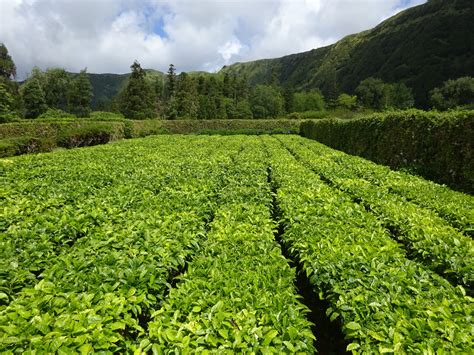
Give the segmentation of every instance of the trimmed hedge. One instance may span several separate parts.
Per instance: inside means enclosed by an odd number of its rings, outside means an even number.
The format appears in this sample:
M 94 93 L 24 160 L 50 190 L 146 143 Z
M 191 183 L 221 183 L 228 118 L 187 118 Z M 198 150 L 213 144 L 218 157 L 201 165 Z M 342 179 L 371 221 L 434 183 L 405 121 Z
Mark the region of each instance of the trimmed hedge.
M 154 134 L 220 134 L 224 135 L 235 134 L 298 134 L 301 121 L 297 120 L 280 119 L 262 120 L 253 119 L 251 120 L 155 120 L 133 121 L 126 121 L 126 137 L 129 138 L 141 137 Z
M 24 120 L 20 122 L 13 122 L 0 125 L 0 157 L 49 151 L 57 147 L 73 148 L 106 143 L 110 141 L 126 138 L 135 138 L 161 134 L 218 134 L 222 135 L 237 134 L 298 134 L 301 121 L 295 120 L 174 120 L 144 120 L 140 121 L 130 120 L 108 120 L 109 116 L 104 120 L 82 119 L 58 121 L 52 121 Z
M 47 152 L 51 150 L 56 147 L 54 140 L 47 138 L 42 138 L 34 137 L 25 136 L 16 138 L 0 139 L 0 157 L 5 157 L 24 154 L 40 152 Z
M 30 153 L 47 152 L 59 147 L 70 148 L 87 146 L 106 143 L 110 141 L 123 138 L 124 134 L 124 127 L 123 123 L 109 122 L 97 122 L 79 120 L 72 122 L 36 122 L 32 121 L 9 123 L 0 125 L 0 157 L 5 157 Z
M 114 137 L 114 132 L 113 127 L 109 126 L 102 127 L 98 126 L 93 126 L 89 127 L 82 127 L 69 130 L 62 132 L 58 135 L 57 142 L 58 146 L 68 148 L 82 147 L 108 143 Z
M 470 193 L 474 193 L 474 111 L 427 112 L 416 110 L 403 111 L 377 114 L 354 120 L 333 119 L 303 122 L 300 127 L 300 134 L 305 137 L 317 140 L 322 143 L 350 154 L 361 156 L 377 163 L 384 164 L 396 169 L 404 168 L 430 179 Z

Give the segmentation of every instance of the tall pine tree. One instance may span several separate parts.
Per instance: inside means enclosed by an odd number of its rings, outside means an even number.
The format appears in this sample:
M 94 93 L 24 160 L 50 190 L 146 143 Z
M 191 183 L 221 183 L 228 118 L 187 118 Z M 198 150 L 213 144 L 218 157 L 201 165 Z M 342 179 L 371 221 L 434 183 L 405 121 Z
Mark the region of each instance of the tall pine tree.
M 70 85 L 68 103 L 69 112 L 73 113 L 78 117 L 89 117 L 91 109 L 90 110 L 90 105 L 93 94 L 92 93 L 92 87 L 85 68 L 73 79 Z
M 120 101 L 120 111 L 126 118 L 135 119 L 147 119 L 156 118 L 156 115 L 154 99 L 154 89 L 149 84 L 146 79 L 146 74 L 137 61 L 135 61 L 131 66 L 132 72 L 128 82 L 127 86 L 121 96 Z
M 197 85 L 194 79 L 190 77 L 187 73 L 183 72 L 178 76 L 176 94 L 178 117 L 188 119 L 195 119 L 198 111 L 199 102 L 197 92 Z
M 170 64 L 167 75 L 167 98 L 172 98 L 175 96 L 176 90 L 176 70 L 174 65 Z
M 51 108 L 59 109 L 65 111 L 67 110 L 68 104 L 68 94 L 71 84 L 71 80 L 69 74 L 62 68 L 49 68 L 42 76 L 42 85 L 45 95 L 46 104 Z
M 25 115 L 26 118 L 36 118 L 47 110 L 44 92 L 40 82 L 39 78 L 33 76 L 23 85 L 22 89 L 22 93 L 24 105 Z

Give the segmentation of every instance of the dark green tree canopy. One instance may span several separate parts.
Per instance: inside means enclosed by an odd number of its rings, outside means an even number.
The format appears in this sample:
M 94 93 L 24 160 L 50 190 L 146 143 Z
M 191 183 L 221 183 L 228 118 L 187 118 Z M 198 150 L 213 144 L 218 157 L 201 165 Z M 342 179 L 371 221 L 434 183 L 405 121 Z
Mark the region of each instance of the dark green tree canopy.
M 187 73 L 183 72 L 178 76 L 176 94 L 177 113 L 179 117 L 190 119 L 194 119 L 196 118 L 199 106 L 197 90 L 197 87 L 194 79 L 190 77 Z
M 150 85 L 146 79 L 146 74 L 137 61 L 135 61 L 131 66 L 132 72 L 126 87 L 120 98 L 120 111 L 126 118 L 135 119 L 148 119 L 156 117 L 155 102 L 154 88 Z
M 167 97 L 172 97 L 175 95 L 176 83 L 176 70 L 174 65 L 170 63 L 167 75 Z
M 434 89 L 431 93 L 431 101 L 434 108 L 441 110 L 445 110 L 453 108 L 467 106 L 465 107 L 474 108 L 474 78 L 470 77 L 462 77 L 455 80 L 448 80 L 440 87 Z
M 388 86 L 389 95 L 388 106 L 392 108 L 401 109 L 405 109 L 412 108 L 415 103 L 412 89 L 408 87 L 403 83 L 396 83 L 394 84 L 387 84 Z
M 36 118 L 47 110 L 47 106 L 43 89 L 41 83 L 40 79 L 36 76 L 32 76 L 22 87 L 22 95 L 24 104 L 24 108 L 25 112 L 24 114 L 26 118 Z
M 15 78 L 16 74 L 16 67 L 11 57 L 8 53 L 6 46 L 2 43 L 0 43 L 0 83 L 5 91 L 5 97 L 1 98 L 2 103 L 3 107 L 3 115 L 7 115 L 5 109 L 8 105 L 8 109 L 7 111 L 11 113 L 8 117 L 17 117 L 21 116 L 22 106 L 23 106 L 21 96 L 19 92 L 19 83 L 13 79 Z
M 17 117 L 17 115 L 14 109 L 14 100 L 11 94 L 9 93 L 5 84 L 0 82 L 0 123 L 7 122 Z
M 6 47 L 3 43 L 0 43 L 0 77 L 1 77 L 7 80 L 13 79 L 16 75 L 16 67 Z
M 279 90 L 273 86 L 263 85 L 257 85 L 252 92 L 251 99 L 251 103 L 253 115 L 254 118 L 276 118 L 284 112 L 284 100 L 280 90 Z
M 361 105 L 365 107 L 374 109 L 381 110 L 386 107 L 387 101 L 387 92 L 385 83 L 381 79 L 373 78 L 367 78 L 361 82 L 355 91 Z
M 325 110 L 325 104 L 323 96 L 320 91 L 313 91 L 307 92 L 296 93 L 293 95 L 292 108 L 291 112 L 319 111 Z
M 406 109 L 414 106 L 414 100 L 412 90 L 403 83 L 399 83 L 389 84 L 377 78 L 367 78 L 361 82 L 355 91 L 361 106 L 377 110 L 382 110 L 390 108 L 401 109 Z
M 71 84 L 71 79 L 69 74 L 62 68 L 51 68 L 46 71 L 42 77 L 42 84 L 45 96 L 46 103 L 49 107 L 59 109 L 65 111 L 68 105 L 68 94 L 69 88 Z
M 341 108 L 349 110 L 355 110 L 357 107 L 357 96 L 353 95 L 349 95 L 345 93 L 341 93 L 337 98 L 335 103 L 337 108 Z
M 89 78 L 87 74 L 87 69 L 83 69 L 72 81 L 69 89 L 68 100 L 68 107 L 70 112 L 78 117 L 89 117 L 90 111 L 90 106 L 91 100 L 93 96 L 92 91 L 92 87 Z

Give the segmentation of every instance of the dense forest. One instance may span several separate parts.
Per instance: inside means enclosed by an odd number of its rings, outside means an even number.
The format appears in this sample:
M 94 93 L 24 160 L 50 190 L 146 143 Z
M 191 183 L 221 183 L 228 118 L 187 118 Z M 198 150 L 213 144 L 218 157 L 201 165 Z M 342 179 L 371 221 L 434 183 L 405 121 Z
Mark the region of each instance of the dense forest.
M 320 118 L 325 116 L 327 111 L 341 111 L 406 109 L 414 106 L 415 102 L 411 88 L 400 82 L 388 83 L 376 78 L 370 77 L 361 81 L 352 94 L 341 93 L 333 97 L 325 97 L 319 89 L 296 91 L 281 85 L 276 74 L 271 75 L 267 82 L 250 87 L 247 76 L 226 72 L 219 74 L 176 72 L 175 66 L 171 64 L 166 75 L 156 75 L 156 71 L 145 71 L 136 60 L 131 66 L 131 73 L 111 101 L 101 103 L 102 110 L 120 114 L 129 119 L 221 119 L 274 118 L 288 116 L 292 118 Z M 16 67 L 4 44 L 0 48 L 1 63 L 0 102 L 0 116 L 2 122 L 18 119 L 84 117 L 90 117 L 93 92 L 90 77 L 85 69 L 77 74 L 68 73 L 63 68 L 50 68 L 43 72 L 38 68 L 34 68 L 28 78 L 22 83 L 15 81 Z M 431 102 L 433 107 L 444 110 L 461 106 L 471 106 L 474 99 L 474 78 L 464 77 L 456 80 L 450 80 L 431 92 Z

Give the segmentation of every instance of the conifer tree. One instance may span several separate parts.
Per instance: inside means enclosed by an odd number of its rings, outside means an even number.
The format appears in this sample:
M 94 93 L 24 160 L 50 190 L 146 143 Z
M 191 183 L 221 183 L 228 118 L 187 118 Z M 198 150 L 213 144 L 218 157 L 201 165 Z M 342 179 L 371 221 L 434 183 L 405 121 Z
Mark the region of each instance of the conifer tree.
M 283 89 L 284 106 L 285 112 L 290 113 L 292 112 L 294 104 L 293 100 L 294 90 L 290 87 L 285 87 L 284 91 Z
M 167 97 L 170 98 L 174 97 L 176 88 L 176 70 L 174 65 L 170 64 L 167 76 Z
M 90 105 L 93 94 L 92 93 L 92 87 L 85 68 L 73 79 L 70 85 L 68 105 L 69 107 L 69 111 L 74 114 L 78 117 L 89 117 L 90 111 Z
M 236 97 L 236 79 L 235 75 L 230 75 L 229 73 L 225 73 L 224 75 L 223 84 L 223 94 L 225 97 L 235 99 Z
M 247 78 L 246 76 L 243 76 L 237 79 L 236 80 L 236 97 L 240 100 L 248 99 L 250 90 Z
M 156 99 L 160 101 L 163 99 L 164 95 L 164 87 L 163 78 L 159 77 L 156 77 L 154 83 L 154 88 Z
M 154 98 L 154 89 L 149 84 L 146 79 L 146 74 L 137 61 L 135 61 L 131 66 L 132 72 L 128 82 L 127 86 L 121 96 L 120 101 L 120 111 L 126 118 L 135 119 L 148 119 L 156 117 Z
M 334 68 L 329 71 L 327 78 L 326 89 L 328 106 L 334 109 L 337 105 L 337 100 L 339 92 L 337 81 L 337 73 L 335 69 Z
M 22 90 L 22 95 L 24 104 L 25 116 L 27 118 L 35 118 L 44 113 L 47 109 L 44 92 L 40 82 L 39 78 L 33 76 L 23 85 Z
M 69 74 L 62 68 L 51 68 L 41 75 L 42 87 L 44 91 L 46 103 L 48 107 L 62 110 L 66 111 L 68 104 L 68 94 L 72 83 Z
M 195 119 L 198 111 L 199 102 L 198 104 L 197 86 L 194 80 L 186 73 L 182 72 L 178 77 L 176 95 L 178 115 L 180 118 Z
M 272 68 L 271 71 L 270 79 L 269 81 L 269 85 L 274 87 L 278 89 L 280 89 L 280 82 L 278 72 L 276 68 Z

